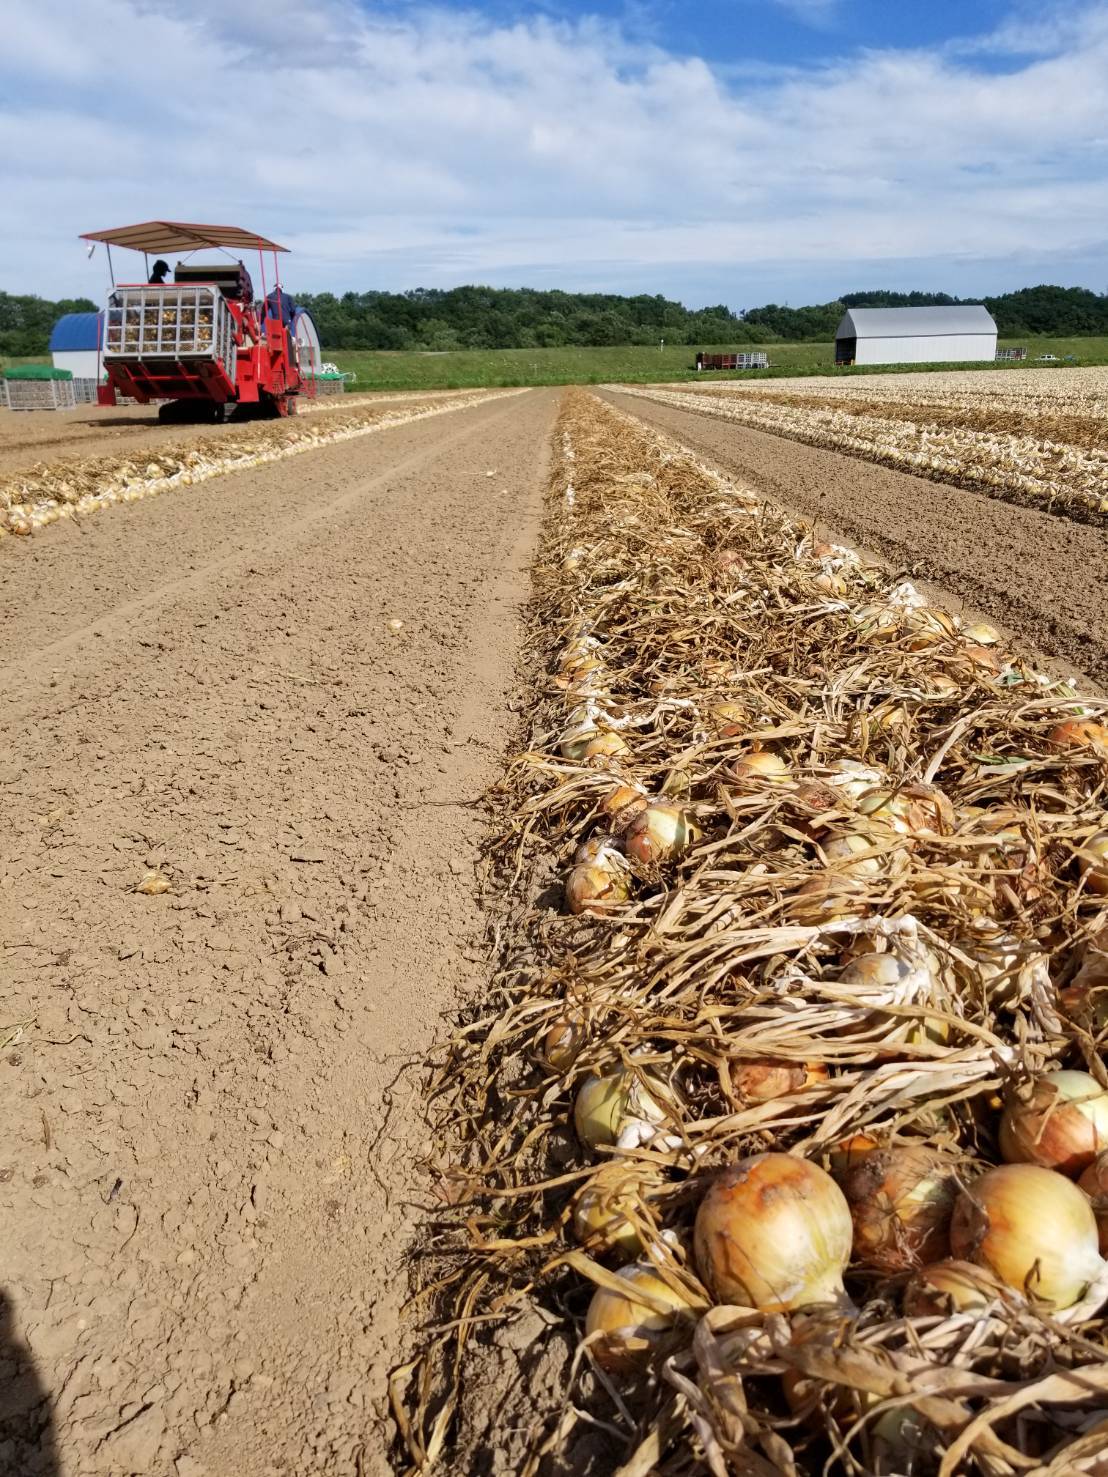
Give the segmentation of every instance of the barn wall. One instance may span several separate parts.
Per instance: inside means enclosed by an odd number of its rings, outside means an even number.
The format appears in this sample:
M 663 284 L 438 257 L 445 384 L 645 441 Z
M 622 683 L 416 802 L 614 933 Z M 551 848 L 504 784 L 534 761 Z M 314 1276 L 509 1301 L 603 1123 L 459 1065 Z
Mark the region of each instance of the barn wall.
M 69 370 L 75 378 L 98 378 L 98 352 L 94 349 L 89 351 L 75 350 L 56 350 L 51 355 L 53 367 L 58 369 Z
M 961 335 L 934 335 L 892 338 L 858 338 L 855 359 L 856 364 L 886 364 L 940 362 L 980 362 L 995 359 L 996 334 L 965 334 Z

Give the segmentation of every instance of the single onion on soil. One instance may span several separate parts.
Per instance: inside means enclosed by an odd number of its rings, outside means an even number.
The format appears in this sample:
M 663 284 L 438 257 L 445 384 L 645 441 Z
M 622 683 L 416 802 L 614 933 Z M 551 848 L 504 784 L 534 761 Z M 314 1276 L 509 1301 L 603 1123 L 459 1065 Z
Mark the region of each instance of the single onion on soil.
M 1077 1182 L 1078 1187 L 1088 1196 L 1097 1222 L 1101 1255 L 1108 1256 L 1108 1150 L 1100 1154 L 1084 1171 Z
M 676 805 L 661 801 L 652 803 L 634 815 L 625 833 L 624 843 L 628 855 L 640 863 L 654 863 L 677 858 L 699 838 L 700 831 L 684 809 Z
M 1099 1253 L 1097 1225 L 1088 1197 L 1072 1182 L 1057 1172 L 1033 1164 L 1009 1164 L 993 1168 L 960 1192 L 955 1204 L 950 1234 L 953 1255 L 990 1269 L 1004 1284 L 1062 1310 L 1076 1303 L 1105 1266 Z
M 575 865 L 565 883 L 566 904 L 574 916 L 587 912 L 601 914 L 626 901 L 630 892 L 630 882 L 625 872 L 612 866 L 586 862 Z
M 625 1123 L 631 1118 L 659 1124 L 665 1120 L 666 1114 L 659 1100 L 667 1097 L 667 1089 L 654 1077 L 639 1073 L 630 1068 L 618 1068 L 607 1073 L 587 1078 L 578 1091 L 574 1108 L 574 1120 L 578 1136 L 588 1147 L 615 1144 Z
M 1001 1156 L 1009 1163 L 1033 1163 L 1074 1177 L 1084 1171 L 1108 1145 L 1108 1092 L 1087 1072 L 1059 1069 L 1045 1074 L 1026 1085 L 1016 1085 L 1009 1090 L 999 1132 Z
M 825 1303 L 847 1305 L 842 1276 L 851 1254 L 852 1226 L 849 1208 L 835 1181 L 816 1164 L 788 1153 L 763 1153 L 741 1161 L 722 1172 L 711 1185 L 700 1206 L 695 1223 L 695 1253 L 701 1277 L 720 1301 L 754 1307 L 764 1312 L 783 1311 Z
M 673 1327 L 679 1314 L 690 1305 L 663 1280 L 649 1263 L 637 1263 L 620 1269 L 614 1274 L 628 1284 L 625 1295 L 601 1287 L 594 1293 L 586 1318 L 586 1336 L 596 1336 L 590 1344 L 590 1351 L 600 1366 L 611 1373 L 632 1374 L 645 1366 Z M 645 1295 L 661 1308 L 640 1300 L 640 1295 Z
M 1004 1285 L 986 1268 L 967 1261 L 948 1259 L 920 1268 L 906 1285 L 903 1302 L 904 1311 L 907 1316 L 945 1316 L 949 1314 L 981 1310 L 1006 1292 Z
M 896 1272 L 943 1257 L 949 1249 L 949 1225 L 957 1192 L 956 1168 L 950 1159 L 925 1146 L 893 1146 L 870 1153 L 840 1177 L 839 1183 L 849 1205 L 854 1227 L 853 1249 L 855 1258 L 881 1271 Z
M 747 1102 L 767 1102 L 828 1080 L 828 1068 L 821 1062 L 803 1063 L 768 1057 L 735 1061 L 730 1064 L 730 1077 L 733 1090 L 738 1098 Z

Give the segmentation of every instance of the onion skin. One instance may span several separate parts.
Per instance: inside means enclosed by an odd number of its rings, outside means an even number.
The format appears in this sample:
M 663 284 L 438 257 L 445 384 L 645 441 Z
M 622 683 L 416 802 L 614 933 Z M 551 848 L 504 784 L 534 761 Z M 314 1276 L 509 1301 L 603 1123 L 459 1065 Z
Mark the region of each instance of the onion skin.
M 580 863 L 573 868 L 568 877 L 565 886 L 566 903 L 571 913 L 577 915 L 587 912 L 601 915 L 627 900 L 630 892 L 629 879 L 621 872 L 608 867 L 589 863 Z
M 1032 1163 L 1076 1178 L 1108 1147 L 1108 1093 L 1088 1073 L 1064 1070 L 1047 1073 L 1032 1082 L 1030 1100 L 1025 1100 L 1016 1088 L 1009 1092 L 999 1131 L 1000 1152 L 1007 1163 Z
M 702 1279 L 720 1301 L 775 1312 L 822 1304 L 845 1305 L 842 1276 L 851 1254 L 852 1226 L 848 1205 L 834 1180 L 814 1163 L 790 1154 L 766 1153 L 747 1158 L 723 1171 L 710 1186 L 696 1217 L 694 1239 L 696 1258 Z
M 601 1287 L 594 1293 L 586 1318 L 586 1336 L 597 1335 L 589 1349 L 599 1365 L 610 1373 L 633 1374 L 644 1368 L 673 1327 L 679 1313 L 690 1306 L 646 1263 L 636 1263 L 619 1269 L 615 1275 L 628 1283 L 627 1295 L 621 1295 Z M 665 1314 L 635 1299 L 637 1288 L 671 1308 Z
M 878 1140 L 865 1133 L 857 1133 L 849 1136 L 839 1141 L 828 1153 L 828 1162 L 835 1177 L 840 1178 L 847 1171 L 862 1163 L 864 1159 L 881 1147 Z
M 877 1270 L 893 1273 L 942 1258 L 949 1251 L 949 1227 L 958 1188 L 952 1161 L 924 1146 L 893 1146 L 865 1155 L 861 1162 L 841 1175 L 838 1180 L 849 1205 L 854 1226 L 853 1251 L 855 1258 Z
M 730 1078 L 733 1091 L 741 1101 L 755 1103 L 765 1102 L 800 1091 L 807 1087 L 828 1080 L 829 1074 L 826 1066 L 820 1062 L 802 1063 L 767 1057 L 735 1061 L 730 1064 Z
M 984 1308 L 1007 1291 L 989 1270 L 966 1261 L 948 1259 L 920 1268 L 906 1286 L 903 1301 L 906 1316 L 947 1316 L 951 1313 L 976 1311 Z
M 1097 1223 L 1088 1198 L 1065 1176 L 1035 1164 L 1008 1164 L 992 1169 L 958 1194 L 949 1232 L 953 1257 L 968 1260 L 993 1272 L 1004 1284 L 1062 1310 L 1075 1304 L 1105 1265 L 1099 1254 Z
M 695 841 L 700 833 L 685 811 L 679 806 L 659 801 L 650 804 L 634 815 L 625 833 L 624 842 L 627 855 L 643 865 L 679 858 Z
M 1108 1150 L 1100 1154 L 1085 1170 L 1077 1181 L 1078 1187 L 1089 1197 L 1098 1228 L 1099 1244 L 1101 1255 L 1108 1257 Z

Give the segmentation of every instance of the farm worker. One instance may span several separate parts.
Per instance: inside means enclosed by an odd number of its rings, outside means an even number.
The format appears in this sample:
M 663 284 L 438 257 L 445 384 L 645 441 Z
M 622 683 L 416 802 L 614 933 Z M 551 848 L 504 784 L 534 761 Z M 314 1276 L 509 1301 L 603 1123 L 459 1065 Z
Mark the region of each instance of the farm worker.
M 155 263 L 149 279 L 150 285 L 164 285 L 166 279 L 170 271 L 169 263 L 162 259 L 158 259 Z

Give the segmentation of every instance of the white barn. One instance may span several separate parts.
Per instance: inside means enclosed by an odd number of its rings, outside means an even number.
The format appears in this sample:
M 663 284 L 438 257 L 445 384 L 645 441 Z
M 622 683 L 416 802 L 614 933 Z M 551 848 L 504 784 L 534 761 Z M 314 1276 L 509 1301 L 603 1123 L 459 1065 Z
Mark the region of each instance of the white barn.
M 855 363 L 860 365 L 989 361 L 996 357 L 997 326 L 983 304 L 892 308 L 851 308 L 845 313 L 836 332 L 835 363 Z

